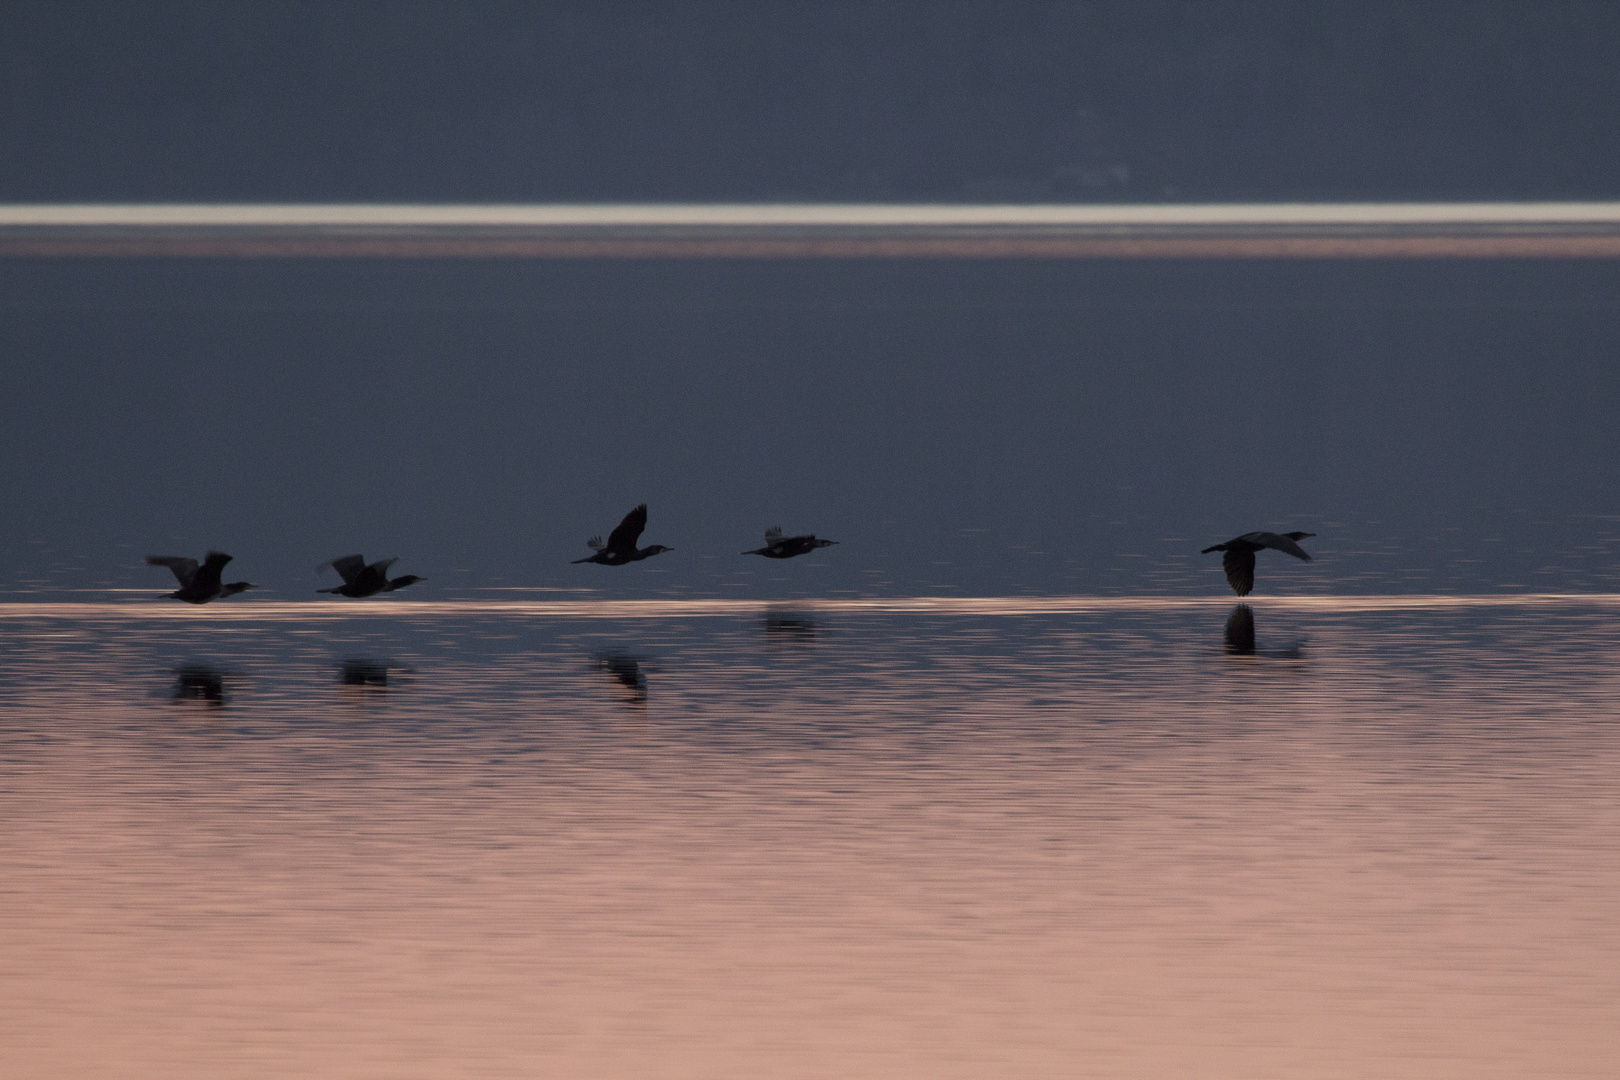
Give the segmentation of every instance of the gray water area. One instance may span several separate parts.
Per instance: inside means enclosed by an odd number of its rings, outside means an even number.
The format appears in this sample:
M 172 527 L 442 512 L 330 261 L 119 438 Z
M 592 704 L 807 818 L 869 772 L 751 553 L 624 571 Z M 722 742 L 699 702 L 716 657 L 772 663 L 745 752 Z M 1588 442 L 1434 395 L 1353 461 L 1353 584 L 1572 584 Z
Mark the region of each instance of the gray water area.
M 0 604 L 0 1038 L 16 1076 L 1124 1077 L 1609 1076 L 1620 1049 L 1619 801 L 1614 597 L 1400 597 L 1215 600 L 1072 598 L 745 603 L 719 601 L 176 605 Z
M 1617 274 L 1615 260 L 14 260 L 0 265 L 0 482 L 8 496 L 0 527 L 0 600 L 93 599 L 77 589 L 167 591 L 143 555 L 233 554 L 230 571 L 284 599 L 315 598 L 317 563 L 357 551 L 428 579 L 410 597 L 459 601 L 533 588 L 599 599 L 1226 593 L 1216 557 L 1200 549 L 1254 529 L 1312 531 L 1313 565 L 1261 558 L 1261 592 L 1372 593 L 1614 592 L 1620 558 Z M 651 511 L 643 541 L 675 551 L 621 570 L 569 565 L 640 502 Z M 841 545 L 785 564 L 744 556 L 772 525 L 839 540 Z

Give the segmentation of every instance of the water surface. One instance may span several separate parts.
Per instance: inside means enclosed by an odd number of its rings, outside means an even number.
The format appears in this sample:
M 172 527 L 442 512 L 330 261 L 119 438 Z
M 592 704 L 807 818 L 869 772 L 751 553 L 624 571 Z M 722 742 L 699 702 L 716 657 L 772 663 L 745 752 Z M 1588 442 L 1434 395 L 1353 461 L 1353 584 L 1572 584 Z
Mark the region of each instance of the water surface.
M 1609 1076 L 1620 1045 L 1616 679 L 1613 597 L 1365 598 L 1229 602 L 1037 599 L 827 602 L 780 606 L 740 602 L 0 605 L 0 1013 L 0 1038 L 18 1075 L 156 1077 L 1442 1076 Z

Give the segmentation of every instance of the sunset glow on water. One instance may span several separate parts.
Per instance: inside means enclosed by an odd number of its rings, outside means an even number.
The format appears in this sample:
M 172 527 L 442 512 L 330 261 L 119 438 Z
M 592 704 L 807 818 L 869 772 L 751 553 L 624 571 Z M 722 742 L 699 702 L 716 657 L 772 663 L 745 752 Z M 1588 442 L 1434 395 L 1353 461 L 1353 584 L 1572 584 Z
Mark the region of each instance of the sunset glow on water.
M 1231 602 L 1041 598 L 751 604 L 733 602 L 5 605 L 0 611 L 0 805 L 12 827 L 0 854 L 0 1037 L 19 1076 L 1164 1076 L 1605 1076 L 1620 1046 L 1616 772 L 1614 597 L 1264 599 L 1251 605 L 1253 652 L 1233 637 Z
M 1620 138 L 1620 4 L 1036 0 L 1008 3 L 178 3 L 11 0 L 0 14 L 0 1080 L 1614 1080 L 1620 1047 Z

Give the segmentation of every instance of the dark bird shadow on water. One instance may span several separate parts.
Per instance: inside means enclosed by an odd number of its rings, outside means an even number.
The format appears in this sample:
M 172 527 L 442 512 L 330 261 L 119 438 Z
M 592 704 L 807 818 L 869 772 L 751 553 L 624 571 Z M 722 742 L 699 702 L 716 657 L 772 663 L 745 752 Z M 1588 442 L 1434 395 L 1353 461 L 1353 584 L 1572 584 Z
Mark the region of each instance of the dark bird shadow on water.
M 1282 649 L 1258 649 L 1253 609 L 1249 604 L 1239 603 L 1232 611 L 1225 625 L 1224 634 L 1224 648 L 1227 655 L 1236 656 L 1249 656 L 1276 659 L 1303 659 L 1302 643 L 1296 642 Z
M 773 645 L 798 646 L 813 644 L 817 636 L 818 624 L 805 613 L 790 609 L 766 612 L 763 624 L 767 642 Z
M 177 702 L 200 702 L 212 709 L 223 709 L 229 701 L 225 685 L 225 672 L 207 665 L 186 665 L 175 670 L 176 679 L 172 699 Z
M 339 685 L 366 690 L 386 690 L 390 685 L 390 668 L 387 664 L 365 659 L 346 659 L 339 669 Z
M 1224 625 L 1225 652 L 1230 655 L 1248 656 L 1256 654 L 1256 634 L 1252 608 L 1247 604 L 1237 604 Z
M 637 706 L 644 706 L 647 700 L 647 682 L 642 669 L 640 658 L 623 653 L 611 653 L 597 656 L 592 663 L 594 667 L 609 674 L 617 683 L 622 690 L 621 698 L 625 703 Z

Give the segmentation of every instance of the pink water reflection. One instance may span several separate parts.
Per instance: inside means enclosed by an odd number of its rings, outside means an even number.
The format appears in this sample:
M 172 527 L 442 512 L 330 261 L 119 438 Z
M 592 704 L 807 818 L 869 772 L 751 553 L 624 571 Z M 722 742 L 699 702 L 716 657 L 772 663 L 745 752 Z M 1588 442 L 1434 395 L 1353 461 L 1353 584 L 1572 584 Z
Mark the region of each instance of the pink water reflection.
M 1302 660 L 1223 656 L 1220 605 L 931 621 L 910 614 L 819 611 L 802 617 L 816 631 L 786 649 L 732 611 L 674 622 L 574 613 L 583 634 L 476 656 L 434 651 L 447 626 L 389 639 L 413 680 L 356 694 L 303 638 L 261 643 L 246 623 L 225 707 L 141 691 L 145 661 L 167 655 L 148 630 L 57 614 L 12 623 L 0 678 L 7 839 L 0 849 L 0 1038 L 16 1076 L 1125 1077 L 1608 1076 L 1620 1052 L 1620 946 L 1615 659 L 1605 635 L 1611 605 L 1571 601 L 1467 610 L 1256 606 L 1260 632 L 1303 635 Z M 646 654 L 646 702 L 632 706 L 580 643 L 619 633 Z M 448 625 L 502 640 L 504 616 L 468 611 Z M 177 648 L 219 648 L 188 626 L 172 631 Z

